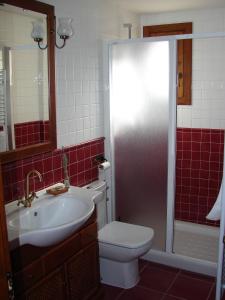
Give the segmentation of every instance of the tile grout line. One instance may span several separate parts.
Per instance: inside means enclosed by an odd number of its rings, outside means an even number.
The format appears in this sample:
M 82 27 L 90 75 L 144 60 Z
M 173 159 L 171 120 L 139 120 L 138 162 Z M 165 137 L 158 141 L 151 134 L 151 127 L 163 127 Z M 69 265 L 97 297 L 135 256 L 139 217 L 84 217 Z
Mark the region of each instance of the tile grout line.
M 168 294 L 169 290 L 172 286 L 172 285 L 175 281 L 177 279 L 178 275 L 180 275 L 187 278 L 196 280 L 202 282 L 211 284 L 211 287 L 208 294 L 207 298 L 204 300 L 209 300 L 209 297 L 212 291 L 215 284 L 215 282 L 211 282 L 204 280 L 188 276 L 182 275 L 182 270 L 180 270 L 176 276 L 173 282 L 167 290 L 166 292 L 169 296 L 170 294 Z M 176 297 L 175 295 L 172 294 L 170 295 Z
M 190 276 L 182 274 L 182 270 L 178 270 L 178 271 L 168 288 L 167 288 L 165 292 L 161 292 L 162 293 L 162 297 L 161 300 L 165 299 L 166 296 L 169 295 L 168 293 L 171 288 L 177 279 L 180 275 L 185 277 L 188 278 L 194 279 L 198 281 L 211 284 L 211 288 L 210 289 L 207 297 L 206 300 L 209 300 L 209 298 L 212 292 L 215 285 L 215 282 L 211 282 L 206 280 L 197 278 Z M 126 290 L 127 289 L 122 289 L 122 291 L 116 296 L 114 300 L 119 300 L 125 294 Z M 159 292 L 161 291 L 156 290 L 140 285 L 137 284 L 137 286 L 146 290 L 150 290 Z M 140 274 L 149 266 L 148 263 L 141 269 Z M 182 298 L 177 298 L 180 299 L 184 299 Z M 171 296 L 175 296 L 171 294 Z
M 177 278 L 178 276 L 181 272 L 181 270 L 179 269 L 177 269 L 177 273 L 176 273 L 174 278 L 169 286 L 166 291 L 162 292 L 164 291 L 160 291 L 156 289 L 144 286 L 145 285 L 140 285 L 139 283 L 136 285 L 147 290 L 150 290 L 162 293 L 162 294 L 166 294 L 167 292 L 173 284 Z M 147 267 L 150 267 L 152 269 L 157 269 L 158 271 L 158 268 L 150 266 Z M 170 273 L 172 272 L 168 270 L 164 270 L 165 272 Z
M 140 276 L 142 272 L 148 267 L 149 263 L 147 262 L 140 271 Z
M 216 285 L 215 281 L 212 285 L 211 289 L 210 290 L 207 298 L 205 299 L 208 300 L 209 300 L 213 290 L 214 286 L 216 286 Z
M 168 295 L 167 294 L 163 294 L 162 298 L 160 300 L 166 299 L 164 298 Z
M 116 297 L 114 300 L 119 300 L 121 296 L 125 293 L 126 289 L 123 289 Z
M 181 272 L 181 270 L 179 270 L 171 283 L 165 292 L 167 294 L 169 290 L 175 282 Z
M 177 278 L 179 274 L 180 272 L 181 274 L 181 270 L 178 270 L 178 271 L 173 280 L 169 286 L 166 291 L 162 292 L 164 291 L 160 291 L 153 288 L 148 287 L 137 284 L 137 286 L 145 290 L 147 290 L 157 292 L 162 294 L 162 296 L 161 300 L 163 300 L 165 296 L 169 295 L 167 293 L 167 292 L 173 284 Z M 114 299 L 117 300 L 117 299 L 118 298 Z
M 164 300 L 166 296 L 171 296 L 176 300 L 187 300 L 187 299 L 182 297 L 182 298 L 172 295 L 168 294 L 163 294 L 163 298 L 159 299 L 162 300 Z
M 152 288 L 140 285 L 135 286 L 138 287 L 142 289 L 147 291 L 151 291 L 159 293 L 164 294 L 163 292 Z

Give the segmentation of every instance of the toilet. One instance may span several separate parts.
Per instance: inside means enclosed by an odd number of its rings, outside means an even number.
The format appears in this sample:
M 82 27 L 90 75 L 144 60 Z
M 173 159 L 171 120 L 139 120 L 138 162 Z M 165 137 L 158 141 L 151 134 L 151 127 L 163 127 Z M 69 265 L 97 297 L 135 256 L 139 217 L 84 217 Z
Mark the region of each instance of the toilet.
M 96 205 L 97 212 L 98 234 L 99 247 L 100 265 L 100 274 L 102 283 L 126 289 L 132 288 L 138 283 L 139 279 L 138 258 L 148 252 L 151 248 L 154 235 L 153 229 L 147 227 L 136 225 L 115 221 L 108 223 L 107 216 L 106 182 L 97 180 L 86 186 L 86 188 L 93 189 L 102 193 L 102 196 L 98 198 Z

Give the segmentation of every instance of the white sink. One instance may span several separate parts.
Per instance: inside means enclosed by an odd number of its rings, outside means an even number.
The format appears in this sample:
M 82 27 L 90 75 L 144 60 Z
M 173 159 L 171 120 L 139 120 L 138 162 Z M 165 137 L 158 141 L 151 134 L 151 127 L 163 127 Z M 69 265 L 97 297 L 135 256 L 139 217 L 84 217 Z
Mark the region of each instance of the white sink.
M 100 195 L 101 193 L 76 187 L 70 187 L 69 192 L 55 196 L 50 195 L 42 192 L 38 194 L 39 198 L 34 200 L 31 208 L 18 207 L 16 201 L 6 205 L 6 210 L 8 233 L 8 237 L 10 245 L 10 250 L 25 244 L 29 244 L 41 247 L 50 246 L 63 240 L 83 225 L 91 215 L 94 209 L 94 203 Z

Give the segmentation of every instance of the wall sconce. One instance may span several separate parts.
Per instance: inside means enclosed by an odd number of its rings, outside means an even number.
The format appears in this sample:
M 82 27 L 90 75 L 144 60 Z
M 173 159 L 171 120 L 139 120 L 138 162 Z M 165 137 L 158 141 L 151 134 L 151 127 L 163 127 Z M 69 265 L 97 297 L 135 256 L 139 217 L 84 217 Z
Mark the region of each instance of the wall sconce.
M 57 31 L 58 34 L 61 40 L 62 39 L 63 40 L 63 44 L 61 46 L 57 45 L 56 41 L 55 40 L 55 45 L 58 49 L 62 49 L 65 45 L 66 44 L 66 40 L 70 38 L 73 34 L 72 25 L 71 27 L 72 20 L 73 19 L 68 17 L 66 18 L 59 18 L 59 25 Z M 31 35 L 34 40 L 34 41 L 38 43 L 38 47 L 42 50 L 46 49 L 48 47 L 47 43 L 46 46 L 42 46 L 43 39 L 44 35 L 44 31 L 42 23 L 38 22 L 32 22 L 33 28 Z

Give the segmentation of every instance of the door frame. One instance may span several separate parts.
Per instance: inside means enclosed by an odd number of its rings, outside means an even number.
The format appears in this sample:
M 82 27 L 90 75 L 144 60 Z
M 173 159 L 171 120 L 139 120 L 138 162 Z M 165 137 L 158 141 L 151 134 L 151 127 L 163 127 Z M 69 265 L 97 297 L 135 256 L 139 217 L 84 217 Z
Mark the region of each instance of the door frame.
M 223 174 L 222 185 L 221 196 L 222 202 L 221 211 L 220 226 L 219 245 L 218 256 L 217 273 L 216 292 L 216 300 L 220 300 L 222 298 L 224 291 L 225 288 L 223 283 L 223 279 L 225 270 L 224 271 L 225 261 L 225 256 L 224 251 L 225 247 L 224 243 L 225 231 L 225 185 L 225 148 L 224 146 L 224 150 L 223 169 Z

